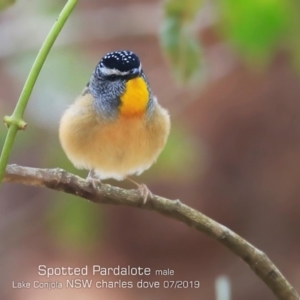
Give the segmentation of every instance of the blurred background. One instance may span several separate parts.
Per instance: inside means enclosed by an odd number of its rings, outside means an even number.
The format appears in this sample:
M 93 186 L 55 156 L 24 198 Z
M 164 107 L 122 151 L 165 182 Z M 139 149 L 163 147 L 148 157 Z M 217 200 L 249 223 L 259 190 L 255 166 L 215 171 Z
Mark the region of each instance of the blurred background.
M 268 254 L 296 289 L 300 290 L 300 36 L 300 3 L 295 0 L 242 0 L 190 0 L 186 1 L 132 0 L 87 0 L 79 2 L 55 44 L 41 72 L 26 111 L 25 120 L 29 125 L 26 131 L 18 134 L 9 162 L 32 167 L 49 168 L 59 167 L 84 177 L 88 174 L 75 169 L 67 159 L 60 146 L 57 133 L 59 120 L 63 112 L 85 86 L 95 66 L 103 55 L 110 51 L 126 49 L 136 52 L 140 58 L 154 92 L 163 106 L 169 110 L 172 118 L 172 131 L 166 148 L 156 164 L 136 180 L 146 183 L 153 192 L 171 199 L 179 199 L 227 226 Z M 275 299 L 270 291 L 243 262 L 218 243 L 185 225 L 152 212 L 123 207 L 96 205 L 73 196 L 49 190 L 4 183 L 0 191 L 0 299 L 31 299 L 179 299 L 232 300 Z M 9 7 L 0 0 L 0 118 L 12 113 L 32 64 L 42 43 L 66 1 L 19 0 Z M 143 278 L 151 281 L 176 280 L 200 280 L 200 289 L 51 289 L 12 289 L 12 281 L 49 281 L 37 273 L 39 264 L 51 267 L 81 267 L 95 264 L 108 267 L 122 266 L 149 267 L 153 270 L 170 268 L 175 271 L 173 276 Z M 221 277 L 230 285 L 230 299 L 226 292 L 217 292 L 215 287 Z M 135 282 L 142 278 L 107 276 L 106 281 L 128 280 Z M 0 130 L 0 147 L 3 143 L 7 130 L 2 126 Z M 111 182 L 111 184 L 133 189 L 129 182 Z M 50 281 L 64 281 L 66 277 L 55 276 Z M 104 278 L 89 276 L 83 278 L 96 280 Z

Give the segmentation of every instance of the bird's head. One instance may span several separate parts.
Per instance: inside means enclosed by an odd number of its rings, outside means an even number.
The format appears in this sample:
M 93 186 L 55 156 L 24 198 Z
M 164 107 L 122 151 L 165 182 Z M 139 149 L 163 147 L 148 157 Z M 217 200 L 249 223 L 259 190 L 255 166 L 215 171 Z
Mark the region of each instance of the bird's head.
M 117 111 L 121 116 L 128 117 L 136 116 L 144 114 L 147 110 L 149 102 L 152 97 L 151 91 L 142 69 L 142 65 L 137 55 L 131 51 L 115 51 L 107 54 L 100 60 L 89 82 L 88 86 L 96 101 L 96 105 L 105 114 L 109 107 L 111 114 L 113 110 L 115 116 Z

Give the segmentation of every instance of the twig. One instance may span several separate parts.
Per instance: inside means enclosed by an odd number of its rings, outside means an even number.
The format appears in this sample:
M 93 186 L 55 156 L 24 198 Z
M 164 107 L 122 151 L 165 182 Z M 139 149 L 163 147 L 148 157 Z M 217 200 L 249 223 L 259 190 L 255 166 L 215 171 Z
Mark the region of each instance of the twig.
M 143 205 L 143 199 L 137 190 L 126 190 L 106 184 L 100 184 L 97 189 L 93 189 L 89 182 L 75 175 L 69 173 L 61 169 L 41 169 L 18 166 L 19 165 L 8 165 L 6 171 L 4 181 L 8 182 L 12 182 L 39 187 L 46 187 L 55 190 L 61 191 L 78 196 L 96 203 L 122 205 L 136 207 L 143 209 L 152 210 L 182 222 L 193 228 L 206 234 L 225 246 L 232 252 L 243 259 L 258 276 L 266 283 L 279 300 L 300 300 L 299 296 L 295 290 L 281 273 L 277 267 L 271 262 L 267 255 L 255 247 L 231 230 L 206 216 L 194 209 L 182 203 L 178 200 L 171 200 L 155 195 Z
M 2 182 L 4 174 L 12 149 L 15 138 L 17 134 L 18 130 L 25 130 L 27 125 L 23 119 L 23 116 L 32 91 L 41 69 L 56 39 L 78 1 L 79 0 L 69 0 L 64 7 L 50 31 L 43 44 L 36 58 L 25 83 L 19 99 L 12 115 L 4 117 L 4 122 L 8 128 L 8 131 L 3 147 L 0 157 L 0 187 Z

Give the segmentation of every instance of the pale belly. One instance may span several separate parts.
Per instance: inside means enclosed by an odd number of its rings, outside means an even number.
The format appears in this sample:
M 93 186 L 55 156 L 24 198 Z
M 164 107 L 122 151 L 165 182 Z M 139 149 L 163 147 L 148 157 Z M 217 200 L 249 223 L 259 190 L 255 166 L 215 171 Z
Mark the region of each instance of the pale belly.
M 93 169 L 100 179 L 104 179 L 111 178 L 121 180 L 129 175 L 136 174 L 138 175 L 150 167 L 156 160 L 165 145 L 170 128 L 169 116 L 166 110 L 157 105 L 152 117 L 146 121 L 145 117 L 120 118 L 116 121 L 108 123 L 99 122 L 99 119 L 95 118 L 94 112 L 91 107 L 87 106 L 78 107 L 75 102 L 74 107 L 70 107 L 63 116 L 60 126 L 60 139 L 63 149 L 70 160 L 77 168 L 91 170 Z

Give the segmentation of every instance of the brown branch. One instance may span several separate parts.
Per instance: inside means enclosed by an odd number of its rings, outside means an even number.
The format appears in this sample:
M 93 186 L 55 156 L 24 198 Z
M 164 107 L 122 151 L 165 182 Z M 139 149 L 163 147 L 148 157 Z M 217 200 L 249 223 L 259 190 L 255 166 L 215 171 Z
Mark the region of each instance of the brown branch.
M 271 289 L 278 299 L 285 300 L 300 300 L 299 296 L 295 290 L 285 278 L 274 264 L 270 260 L 267 255 L 255 247 L 231 230 L 190 207 L 182 203 L 178 200 L 171 200 L 155 195 L 143 206 L 143 200 L 140 194 L 137 190 L 126 190 L 106 184 L 100 184 L 96 190 L 91 186 L 89 182 L 79 177 L 69 173 L 61 169 L 42 169 L 23 167 L 16 165 L 9 165 L 6 170 L 4 181 L 9 182 L 14 182 L 39 187 L 46 187 L 55 190 L 61 191 L 81 197 L 96 203 L 122 205 L 137 207 L 142 209 L 153 210 L 159 213 L 180 221 L 208 235 L 225 246 L 232 252 L 244 260 L 250 267 Z

